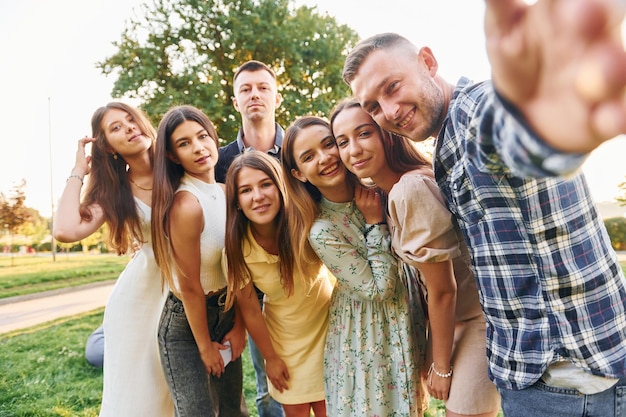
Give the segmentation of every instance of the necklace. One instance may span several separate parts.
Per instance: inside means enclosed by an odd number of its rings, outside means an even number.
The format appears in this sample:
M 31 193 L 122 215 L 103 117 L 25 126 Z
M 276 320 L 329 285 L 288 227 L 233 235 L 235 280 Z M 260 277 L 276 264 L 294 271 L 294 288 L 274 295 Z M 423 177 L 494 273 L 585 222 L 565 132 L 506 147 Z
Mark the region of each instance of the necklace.
M 148 188 L 143 187 L 139 185 L 133 181 L 132 177 L 128 176 L 129 179 L 131 183 L 135 185 L 137 187 L 142 190 L 148 191 L 152 191 L 152 187 Z

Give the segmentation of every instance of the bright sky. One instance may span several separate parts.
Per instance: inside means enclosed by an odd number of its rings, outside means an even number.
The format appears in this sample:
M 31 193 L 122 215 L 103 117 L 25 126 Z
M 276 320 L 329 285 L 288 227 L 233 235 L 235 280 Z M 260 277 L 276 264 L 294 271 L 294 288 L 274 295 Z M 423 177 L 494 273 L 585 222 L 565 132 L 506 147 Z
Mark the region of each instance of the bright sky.
M 24 178 L 27 182 L 25 203 L 49 217 L 61 193 L 74 162 L 77 140 L 91 133 L 90 118 L 96 108 L 112 100 L 110 94 L 114 80 L 104 77 L 94 65 L 116 51 L 111 43 L 119 40 L 126 21 L 144 0 L 0 0 L 0 123 L 4 131 L 2 142 L 6 145 L 0 155 L 0 191 L 7 193 Z M 440 74 L 453 83 L 463 74 L 477 81 L 489 78 L 489 67 L 484 49 L 483 20 L 484 4 L 482 0 L 458 0 L 409 2 L 405 0 L 297 0 L 297 4 L 317 5 L 319 12 L 327 12 L 365 37 L 379 32 L 394 31 L 406 36 L 417 44 L 430 46 L 439 62 Z M 626 179 L 626 137 L 621 137 L 604 145 L 592 154 L 584 168 L 596 201 L 611 201 L 618 193 L 617 184 Z

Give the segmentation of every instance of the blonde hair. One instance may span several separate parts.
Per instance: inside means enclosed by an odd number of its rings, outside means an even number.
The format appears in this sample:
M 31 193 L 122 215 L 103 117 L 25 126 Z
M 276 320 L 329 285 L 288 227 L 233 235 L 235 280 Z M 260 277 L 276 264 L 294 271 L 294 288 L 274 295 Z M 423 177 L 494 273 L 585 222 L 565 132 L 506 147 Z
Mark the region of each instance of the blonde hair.
M 238 187 L 239 174 L 243 168 L 249 168 L 261 171 L 269 177 L 279 190 L 281 201 L 281 207 L 274 220 L 277 232 L 280 280 L 283 288 L 289 297 L 294 292 L 294 266 L 297 256 L 291 243 L 288 220 L 286 214 L 286 208 L 289 204 L 282 173 L 277 160 L 263 152 L 252 150 L 243 153 L 236 157 L 228 169 L 226 177 L 226 189 L 227 211 L 225 246 L 228 269 L 227 277 L 228 281 L 228 290 L 226 304 L 227 309 L 231 308 L 234 302 L 234 293 L 253 277 L 245 261 L 246 254 L 243 253 L 243 243 L 246 237 L 248 226 L 250 221 L 239 208 Z
M 287 192 L 290 197 L 290 204 L 287 211 L 291 226 L 290 231 L 294 245 L 300 255 L 296 260 L 296 269 L 301 270 L 311 270 L 313 265 L 321 265 L 321 261 L 311 246 L 308 238 L 311 227 L 320 213 L 319 205 L 322 196 L 319 190 L 308 182 L 301 182 L 293 176 L 292 170 L 298 170 L 297 164 L 293 149 L 295 141 L 302 130 L 312 126 L 324 126 L 330 130 L 330 125 L 326 120 L 316 116 L 303 116 L 296 120 L 286 129 L 281 150 L 281 163 Z

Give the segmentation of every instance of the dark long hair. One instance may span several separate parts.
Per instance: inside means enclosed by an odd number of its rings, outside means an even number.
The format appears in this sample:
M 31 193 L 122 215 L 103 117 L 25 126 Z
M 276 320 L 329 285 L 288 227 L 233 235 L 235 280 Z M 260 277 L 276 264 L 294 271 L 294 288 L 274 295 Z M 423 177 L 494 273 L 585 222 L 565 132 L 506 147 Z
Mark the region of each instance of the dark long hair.
M 92 216 L 89 210 L 90 205 L 97 204 L 102 208 L 104 219 L 109 228 L 109 244 L 115 249 L 118 254 L 123 254 L 133 247 L 134 242 L 144 243 L 144 238 L 141 227 L 141 222 L 131 189 L 127 173 L 127 163 L 120 155 L 112 153 L 102 124 L 104 116 L 112 109 L 117 109 L 128 113 L 137 124 L 142 134 L 151 139 L 153 144 L 157 134 L 147 115 L 141 110 L 121 102 L 111 102 L 95 111 L 91 118 L 92 137 L 96 139 L 92 146 L 91 153 L 91 167 L 88 181 L 80 208 L 81 218 L 87 221 L 91 220 Z M 154 159 L 154 145 L 149 150 L 150 164 Z
M 203 127 L 214 141 L 217 148 L 219 144 L 216 129 L 206 114 L 196 107 L 185 105 L 172 107 L 163 117 L 158 127 L 157 138 L 155 146 L 154 175 L 152 198 L 152 207 L 151 226 L 153 247 L 156 263 L 161 269 L 164 279 L 172 286 L 173 271 L 172 266 L 175 262 L 169 239 L 169 219 L 170 209 L 174 200 L 175 193 L 185 172 L 184 168 L 170 159 L 167 155 L 174 155 L 171 141 L 171 137 L 175 129 L 185 121 L 195 121 Z

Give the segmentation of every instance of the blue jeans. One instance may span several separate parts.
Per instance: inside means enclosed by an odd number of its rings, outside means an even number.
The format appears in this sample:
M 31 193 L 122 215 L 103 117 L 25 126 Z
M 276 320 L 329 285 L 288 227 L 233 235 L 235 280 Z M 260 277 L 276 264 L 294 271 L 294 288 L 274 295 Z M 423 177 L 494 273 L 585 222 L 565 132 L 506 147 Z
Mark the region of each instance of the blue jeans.
M 256 378 L 256 389 L 257 393 L 256 400 L 257 409 L 259 417 L 284 417 L 284 411 L 281 404 L 272 398 L 269 393 L 264 360 L 260 352 L 251 337 L 248 335 L 248 346 L 253 366 L 254 366 Z M 263 308 L 263 293 L 257 290 L 257 293 L 261 309 Z
M 502 402 L 502 409 L 505 417 L 549 416 L 554 417 L 591 417 L 595 416 L 602 417 L 607 416 L 626 417 L 626 378 L 622 378 L 617 384 L 605 391 L 595 394 L 588 395 L 582 394 L 576 390 L 548 386 L 540 380 L 533 385 L 523 390 L 511 390 L 499 388 Z
M 158 335 L 160 355 L 166 379 L 175 407 L 177 417 L 205 417 L 210 416 L 249 417 L 243 394 L 243 378 L 241 358 L 229 363 L 221 377 L 216 377 L 207 373 L 201 358 L 181 301 L 170 293 L 163 310 L 159 325 Z M 220 308 L 217 296 L 206 297 L 207 318 L 211 339 L 220 341 L 234 325 L 234 309 L 225 312 Z

